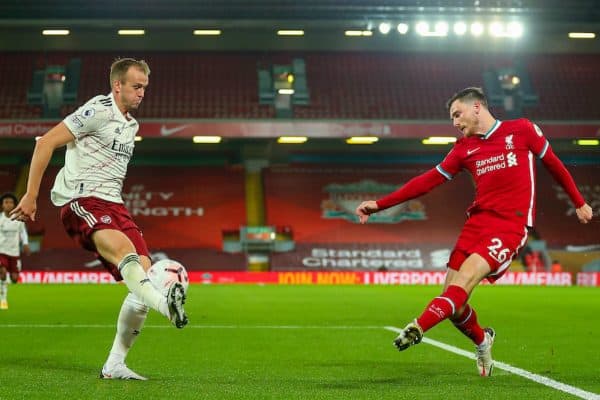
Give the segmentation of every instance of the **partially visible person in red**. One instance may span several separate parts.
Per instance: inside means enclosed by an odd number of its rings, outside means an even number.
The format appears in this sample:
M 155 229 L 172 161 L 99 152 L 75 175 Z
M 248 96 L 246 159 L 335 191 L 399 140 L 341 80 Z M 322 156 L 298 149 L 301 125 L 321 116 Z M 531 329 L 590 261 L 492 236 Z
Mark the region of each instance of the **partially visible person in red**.
M 463 135 L 439 165 L 412 179 L 396 191 L 380 199 L 364 201 L 355 210 L 362 224 L 367 222 L 369 215 L 425 194 L 437 186 L 451 179 L 462 170 L 468 170 L 475 182 L 475 199 L 467 211 L 467 220 L 450 256 L 443 293 L 431 301 L 420 316 L 406 326 L 394 341 L 395 346 L 401 351 L 421 342 L 424 333 L 445 319 L 450 319 L 457 328 L 475 343 L 477 366 L 480 376 L 489 376 L 493 369 L 491 350 L 496 332 L 491 328 L 482 328 L 477 321 L 477 313 L 467 302 L 473 290 L 484 278 L 493 283 L 503 275 L 527 239 L 527 229 L 534 226 L 536 198 L 535 188 L 536 174 L 535 157 L 539 158 L 558 184 L 562 186 L 574 204 L 579 221 L 585 225 L 592 220 L 592 209 L 584 200 L 567 169 L 555 154 L 539 127 L 527 119 L 499 121 L 490 113 L 486 97 L 480 88 L 470 87 L 458 92 L 448 100 L 447 107 L 453 124 Z
M 541 272 L 545 271 L 545 268 L 543 258 L 540 252 L 535 250 L 531 250 L 523 256 L 525 269 L 528 272 Z
M 561 263 L 557 260 L 553 260 L 551 266 L 551 272 L 554 273 L 558 273 L 563 272 L 563 269 Z

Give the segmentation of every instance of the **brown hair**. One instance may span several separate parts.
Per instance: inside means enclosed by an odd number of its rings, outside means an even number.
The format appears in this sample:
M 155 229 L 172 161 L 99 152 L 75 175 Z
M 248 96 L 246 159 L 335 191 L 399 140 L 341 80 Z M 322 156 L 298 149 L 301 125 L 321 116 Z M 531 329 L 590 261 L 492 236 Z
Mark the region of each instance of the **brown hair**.
M 125 76 L 130 67 L 136 68 L 148 75 L 150 74 L 150 69 L 147 63 L 143 60 L 138 60 L 131 58 L 122 58 L 120 59 L 116 59 L 112 64 L 110 70 L 110 85 L 112 88 L 112 85 L 115 80 L 119 80 L 123 84 L 125 81 Z
M 483 106 L 487 108 L 488 104 L 487 99 L 484 93 L 482 88 L 478 87 L 468 87 L 456 93 L 447 101 L 446 106 L 447 110 L 449 110 L 453 102 L 457 100 L 464 101 L 479 101 Z

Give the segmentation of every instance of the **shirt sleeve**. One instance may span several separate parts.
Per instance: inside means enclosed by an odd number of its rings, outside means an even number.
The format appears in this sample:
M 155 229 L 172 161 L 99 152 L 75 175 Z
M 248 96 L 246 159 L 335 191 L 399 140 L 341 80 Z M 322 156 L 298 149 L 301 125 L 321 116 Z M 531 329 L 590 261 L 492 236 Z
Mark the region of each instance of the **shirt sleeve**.
M 101 103 L 91 100 L 71 114 L 66 117 L 63 121 L 67 127 L 76 139 L 98 132 L 99 128 L 109 119 L 109 109 Z
M 567 194 L 576 208 L 582 207 L 585 203 L 584 199 L 577 187 L 572 177 L 560 159 L 555 154 L 550 146 L 546 152 L 545 156 L 542 158 L 542 162 L 547 170 L 551 173 L 556 182 L 558 182 Z
M 585 200 L 579 191 L 572 177 L 560 159 L 554 153 L 548 141 L 543 134 L 542 130 L 534 123 L 525 119 L 527 126 L 527 141 L 529 149 L 541 159 L 545 167 L 551 174 L 556 182 L 560 184 L 571 200 L 576 208 L 579 208 L 585 204 Z
M 28 235 L 27 231 L 26 226 L 23 222 L 21 225 L 20 232 L 20 240 L 22 245 L 27 245 L 29 244 L 28 239 Z
M 534 123 L 526 119 L 526 131 L 527 143 L 530 150 L 534 154 L 541 159 L 545 156 L 550 146 L 548 141 L 543 134 L 542 130 Z
M 434 168 L 408 181 L 407 183 L 397 190 L 386 196 L 376 201 L 379 210 L 383 210 L 417 197 L 429 192 L 430 190 L 446 181 L 436 168 Z
M 443 161 L 436 166 L 435 169 L 448 180 L 451 180 L 457 174 L 462 170 L 462 160 L 457 149 L 457 145 L 455 145 L 446 156 Z

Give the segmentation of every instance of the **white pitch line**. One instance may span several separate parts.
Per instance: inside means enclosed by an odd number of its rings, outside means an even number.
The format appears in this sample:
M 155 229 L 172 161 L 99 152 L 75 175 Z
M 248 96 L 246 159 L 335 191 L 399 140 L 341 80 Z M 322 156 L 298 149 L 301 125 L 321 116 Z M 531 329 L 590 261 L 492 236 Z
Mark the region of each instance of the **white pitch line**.
M 600 395 L 560 382 L 544 376 L 533 373 L 517 367 L 514 367 L 508 364 L 494 360 L 494 368 L 498 368 L 541 384 L 586 400 L 600 400 Z M 473 352 L 469 352 L 459 348 L 431 339 L 423 337 L 422 341 L 429 344 L 442 349 L 468 358 L 474 360 L 476 358 Z M 399 333 L 403 330 L 396 327 L 388 326 L 384 329 Z
M 586 400 L 600 400 L 600 395 L 569 385 L 557 381 L 495 360 L 494 367 L 498 368 L 541 384 Z M 287 329 L 291 330 L 298 329 L 330 329 L 334 330 L 367 329 L 381 329 L 381 326 L 344 326 L 324 325 L 320 326 L 316 325 L 255 325 L 190 325 L 185 328 L 200 329 L 279 329 L 283 330 Z M 0 328 L 52 328 L 66 328 L 70 329 L 85 328 L 115 329 L 115 324 L 2 324 Z M 474 360 L 476 356 L 472 353 L 461 349 L 429 338 L 423 338 L 423 342 L 462 356 Z M 143 328 L 158 329 L 171 329 L 171 325 L 148 325 Z M 397 333 L 402 332 L 402 329 L 395 327 L 388 326 L 383 328 Z
M 256 325 L 187 325 L 186 329 L 192 328 L 193 329 L 281 329 L 283 330 L 288 329 L 292 330 L 297 329 L 321 329 L 344 330 L 350 330 L 354 329 L 358 330 L 365 329 L 381 329 L 381 326 L 343 326 L 325 325 L 321 326 L 315 325 Z M 0 329 L 5 328 L 72 328 L 76 329 L 95 328 L 104 328 L 115 329 L 117 325 L 99 324 L 4 324 L 0 324 Z M 172 325 L 145 325 L 144 328 L 159 329 L 171 329 Z

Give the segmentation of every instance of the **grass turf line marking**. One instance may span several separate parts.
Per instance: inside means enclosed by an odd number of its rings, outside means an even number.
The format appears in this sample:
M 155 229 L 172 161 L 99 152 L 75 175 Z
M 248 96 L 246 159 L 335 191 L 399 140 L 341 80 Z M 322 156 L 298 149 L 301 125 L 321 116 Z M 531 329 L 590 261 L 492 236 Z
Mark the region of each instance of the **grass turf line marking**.
M 514 367 L 508 364 L 494 360 L 494 368 L 498 368 L 541 384 L 586 400 L 600 400 L 600 395 L 590 392 L 581 389 L 552 379 L 544 376 L 533 373 L 517 367 Z M 469 352 L 464 350 L 429 338 L 423 337 L 422 341 L 429 344 L 447 351 L 475 360 L 476 358 L 473 352 Z M 383 329 L 399 333 L 403 330 L 396 327 L 388 326 Z
M 586 400 L 600 400 L 600 395 L 595 394 L 578 388 L 510 365 L 505 363 L 494 360 L 494 367 L 498 368 L 541 384 Z M 185 328 L 200 329 L 289 329 L 320 329 L 345 330 L 354 329 L 358 330 L 363 329 L 381 329 L 381 326 L 355 326 L 301 325 L 189 325 Z M 115 324 L 0 324 L 0 328 L 53 328 L 77 328 L 84 329 L 88 328 L 111 329 L 115 329 Z M 423 342 L 467 358 L 474 360 L 475 356 L 473 353 L 435 340 L 424 337 Z M 158 329 L 172 329 L 172 325 L 147 325 L 143 328 Z M 388 326 L 383 329 L 398 333 L 402 331 L 402 329 L 395 327 Z
M 301 325 L 187 325 L 186 329 L 192 328 L 193 329 L 284 329 L 311 329 L 354 330 L 368 329 L 372 330 L 381 329 L 381 326 L 346 326 L 324 325 L 320 326 L 316 325 L 309 325 L 305 326 Z M 115 329 L 117 324 L 4 324 L 0 324 L 0 328 L 59 328 L 78 328 L 82 329 L 89 328 L 100 328 Z M 172 325 L 145 325 L 144 329 L 148 328 L 153 329 L 173 329 Z

